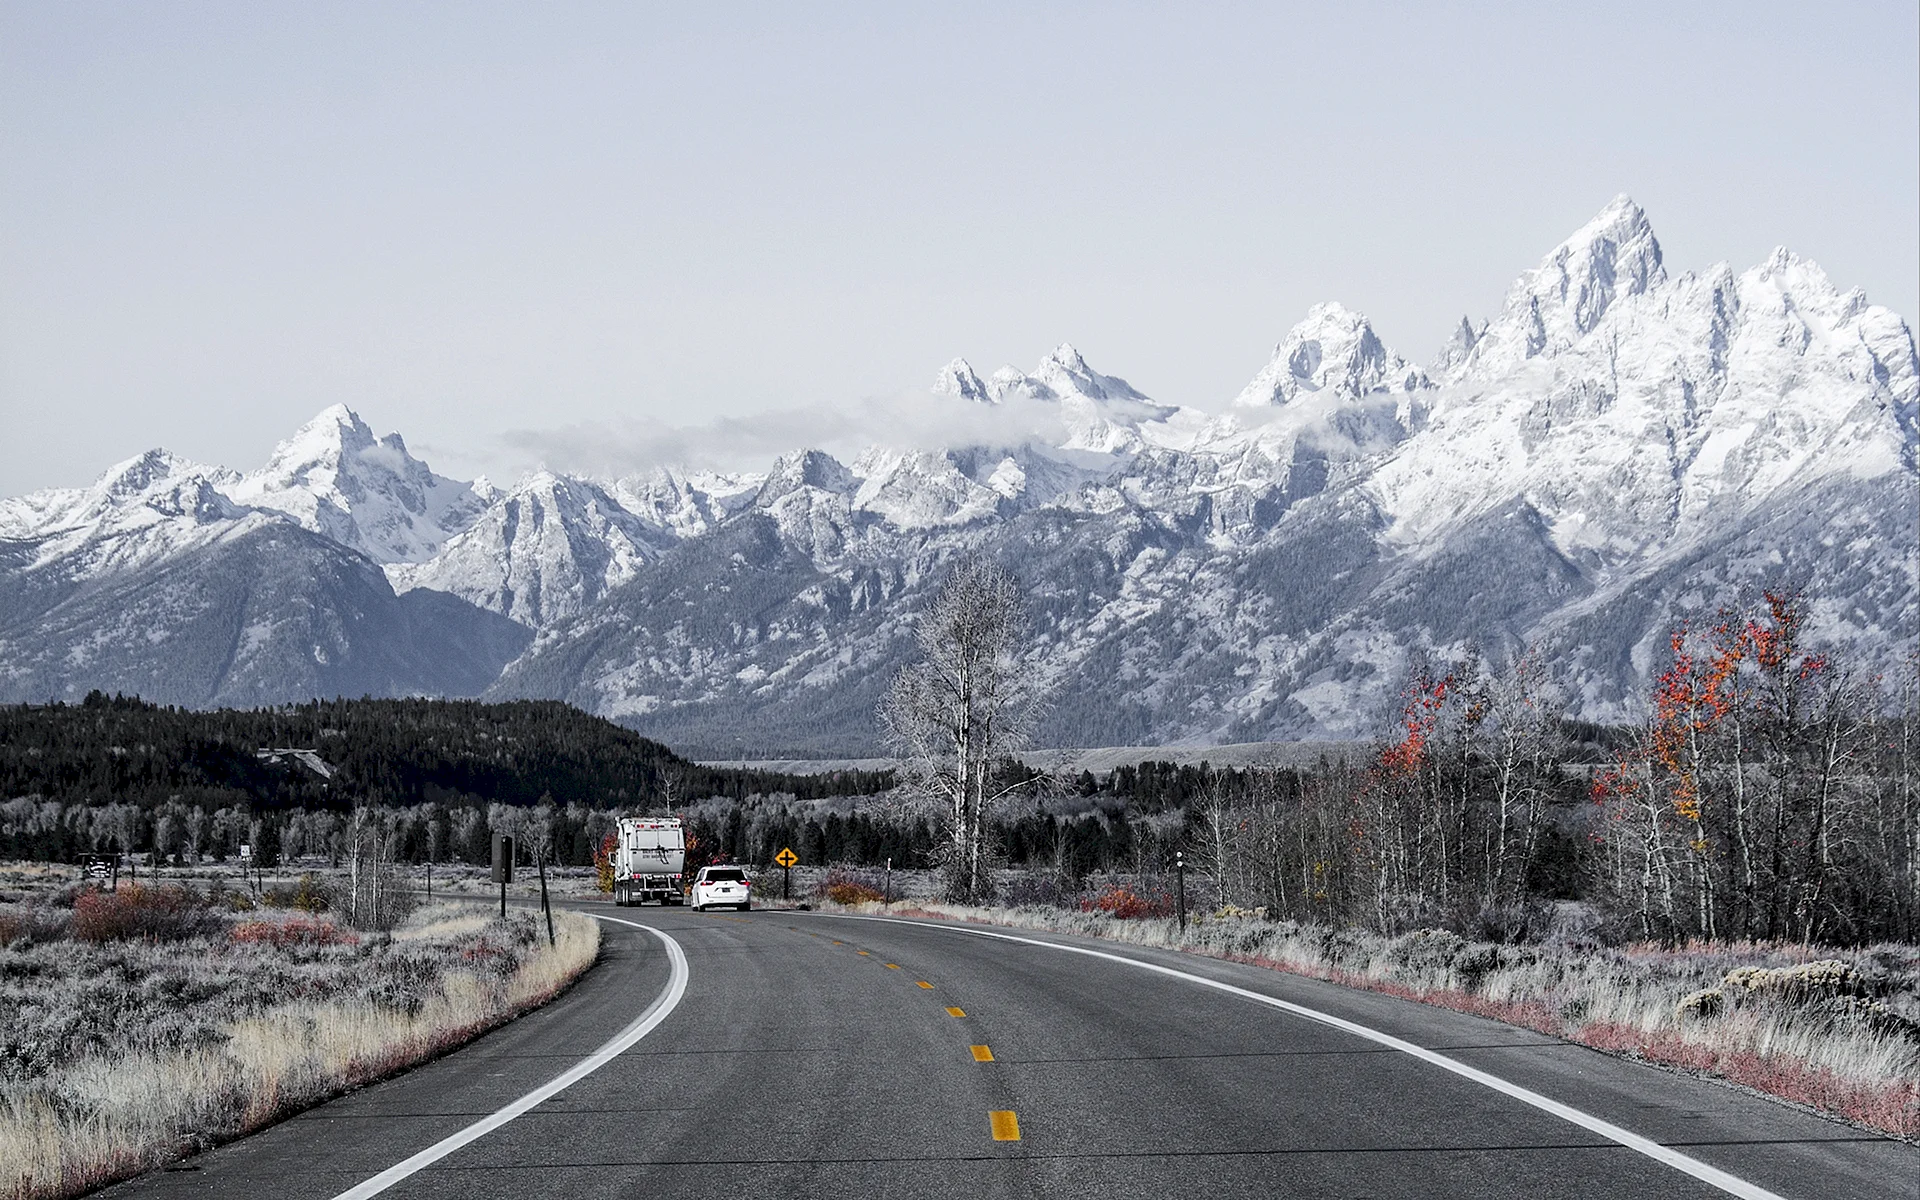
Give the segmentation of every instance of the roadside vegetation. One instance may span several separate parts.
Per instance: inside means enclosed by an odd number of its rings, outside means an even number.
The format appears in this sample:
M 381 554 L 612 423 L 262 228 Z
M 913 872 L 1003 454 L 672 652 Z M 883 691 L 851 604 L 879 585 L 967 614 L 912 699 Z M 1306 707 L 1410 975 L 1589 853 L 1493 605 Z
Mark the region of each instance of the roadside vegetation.
M 556 996 L 593 962 L 598 950 L 598 923 L 578 914 L 555 913 L 555 946 L 531 912 L 513 911 L 506 923 L 477 906 L 441 902 L 402 914 L 392 902 L 376 912 L 360 897 L 360 930 L 344 919 L 356 910 L 350 877 L 308 877 L 259 894 L 221 879 L 206 887 L 121 881 L 117 891 L 70 883 L 72 872 L 26 866 L 0 871 L 0 1198 L 72 1196 L 230 1139 L 344 1091 L 424 1061 Z
M 976 587 L 965 563 L 921 620 L 924 661 L 905 673 L 881 716 L 908 758 L 902 780 L 947 819 L 931 913 L 1085 933 L 1233 958 L 1480 1013 L 1615 1052 L 1711 1073 L 1905 1138 L 1920 1131 L 1920 657 L 1896 680 L 1870 675 L 1809 643 L 1804 598 L 1784 591 L 1673 632 L 1639 728 L 1583 731 L 1566 720 L 1550 670 L 1530 655 L 1496 667 L 1471 654 L 1419 663 L 1408 680 L 1399 728 L 1368 756 L 1324 761 L 1313 770 L 1175 773 L 1178 803 L 1101 820 L 1106 879 L 1075 870 L 1078 847 L 1046 803 L 1061 798 L 1059 781 L 1031 779 L 1032 808 L 1010 802 L 1026 772 L 1010 764 L 956 789 L 943 762 L 966 764 L 995 730 L 1030 726 L 1032 690 L 1005 682 L 1019 670 L 1016 590 Z M 872 905 L 872 870 L 828 876 L 817 893 L 827 903 Z M 919 726 L 901 721 L 899 694 L 925 675 L 946 682 L 918 706 Z M 1030 868 L 1011 877 L 979 869 L 997 852 Z M 964 653 L 977 624 L 994 631 L 984 652 Z M 1169 920 L 1191 900 L 1205 902 L 1199 921 Z M 958 616 L 945 601 L 962 593 L 974 598 Z M 980 832 L 997 806 L 1000 837 Z M 1185 866 L 1203 882 L 1187 896 Z M 1054 871 L 1030 869 L 1051 852 Z
M 1386 737 L 1268 765 L 1138 762 L 1103 772 L 1041 772 L 1018 757 L 1046 689 L 1025 675 L 1021 589 L 1007 573 L 969 561 L 921 619 L 922 660 L 897 679 L 878 718 L 903 755 L 896 770 L 805 777 L 687 770 L 651 743 L 541 705 L 304 706 L 245 715 L 233 730 L 140 742 L 205 718 L 100 697 L 78 706 L 0 712 L 40 741 L 11 752 L 9 786 L 47 789 L 0 801 L 0 852 L 47 860 L 109 850 L 150 881 L 231 863 L 246 843 L 255 875 L 290 888 L 288 862 L 346 868 L 368 852 L 390 865 L 366 879 L 368 903 L 413 889 L 492 895 L 481 874 L 492 833 L 505 833 L 561 894 L 609 886 L 605 847 L 620 815 L 672 813 L 687 822 L 687 874 L 714 862 L 747 866 L 758 903 L 779 903 L 786 879 L 772 861 L 784 847 L 798 854 L 792 901 L 861 905 L 885 898 L 937 911 L 1182 945 L 1481 1012 L 1618 1052 L 1721 1075 L 1903 1136 L 1918 1137 L 1915 982 L 1920 923 L 1920 660 L 1878 676 L 1813 641 L 1803 598 L 1778 591 L 1673 630 L 1636 724 L 1604 727 L 1571 720 L 1551 663 L 1527 653 L 1491 661 L 1465 649 L 1416 661 Z M 364 736 L 379 752 L 350 756 L 326 786 L 299 764 L 260 765 L 251 744 L 351 745 Z M 1193 925 L 1173 939 L 1180 861 Z M 227 790 L 167 791 L 226 771 Z M 86 752 L 58 747 L 67 728 Z
M 1907 1140 L 1920 1140 L 1920 949 L 1889 944 L 1855 951 L 1787 943 L 1632 944 L 1604 947 L 1581 941 L 1519 945 L 1472 940 L 1437 928 L 1392 935 L 1280 920 L 1230 906 L 1193 916 L 1183 931 L 1162 904 L 1117 881 L 1072 908 L 1044 905 L 968 907 L 927 900 L 878 905 L 847 882 L 820 891 L 819 902 L 842 899 L 856 910 L 927 916 L 1105 938 L 1134 945 L 1200 953 L 1434 1004 L 1494 1019 L 1656 1064 L 1719 1077 Z

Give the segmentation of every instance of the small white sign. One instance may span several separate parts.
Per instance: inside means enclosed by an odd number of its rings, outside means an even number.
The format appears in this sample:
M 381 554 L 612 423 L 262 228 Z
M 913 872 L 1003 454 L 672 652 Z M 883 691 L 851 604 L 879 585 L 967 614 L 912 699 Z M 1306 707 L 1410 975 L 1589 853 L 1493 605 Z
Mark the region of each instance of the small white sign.
M 244 860 L 250 859 L 252 857 L 250 844 L 241 844 L 239 848 L 239 857 Z

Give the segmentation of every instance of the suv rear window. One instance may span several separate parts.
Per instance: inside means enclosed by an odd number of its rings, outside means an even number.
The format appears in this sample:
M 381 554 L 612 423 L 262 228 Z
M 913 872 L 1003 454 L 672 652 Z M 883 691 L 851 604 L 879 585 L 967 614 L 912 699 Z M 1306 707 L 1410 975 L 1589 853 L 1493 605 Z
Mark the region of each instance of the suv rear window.
M 744 873 L 738 869 L 713 869 L 708 871 L 705 877 L 708 882 L 719 882 L 724 881 L 739 882 L 744 880 Z

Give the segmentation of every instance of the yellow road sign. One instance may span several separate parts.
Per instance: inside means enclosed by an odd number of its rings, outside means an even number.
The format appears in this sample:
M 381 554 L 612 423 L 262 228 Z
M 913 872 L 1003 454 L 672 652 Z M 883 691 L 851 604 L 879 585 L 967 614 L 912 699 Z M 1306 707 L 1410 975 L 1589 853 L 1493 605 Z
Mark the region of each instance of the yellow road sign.
M 783 848 L 775 857 L 774 862 L 784 868 L 790 868 L 798 863 L 798 858 L 790 848 Z

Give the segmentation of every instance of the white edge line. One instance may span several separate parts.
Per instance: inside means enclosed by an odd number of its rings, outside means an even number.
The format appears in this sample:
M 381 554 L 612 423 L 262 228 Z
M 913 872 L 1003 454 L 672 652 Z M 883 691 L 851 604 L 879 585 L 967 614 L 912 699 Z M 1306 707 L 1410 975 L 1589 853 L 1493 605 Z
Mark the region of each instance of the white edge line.
M 637 1019 L 594 1052 L 553 1080 L 416 1154 L 336 1196 L 332 1200 L 368 1200 L 484 1135 L 501 1127 L 559 1093 L 606 1064 L 649 1034 L 675 1010 L 685 993 L 690 973 L 685 953 L 677 941 L 659 929 L 616 917 L 590 913 L 599 920 L 619 923 L 650 932 L 661 940 L 669 955 L 671 971 L 667 986 Z
M 1593 1115 L 1429 1049 L 1329 1013 L 1188 972 L 1121 955 L 1071 945 L 937 922 L 816 912 L 825 917 L 894 923 L 1015 942 L 1098 958 L 1181 979 L 1282 1010 L 1393 1049 L 1409 1055 L 1539 1109 L 1744 1200 L 1784 1200 L 1780 1195 Z

